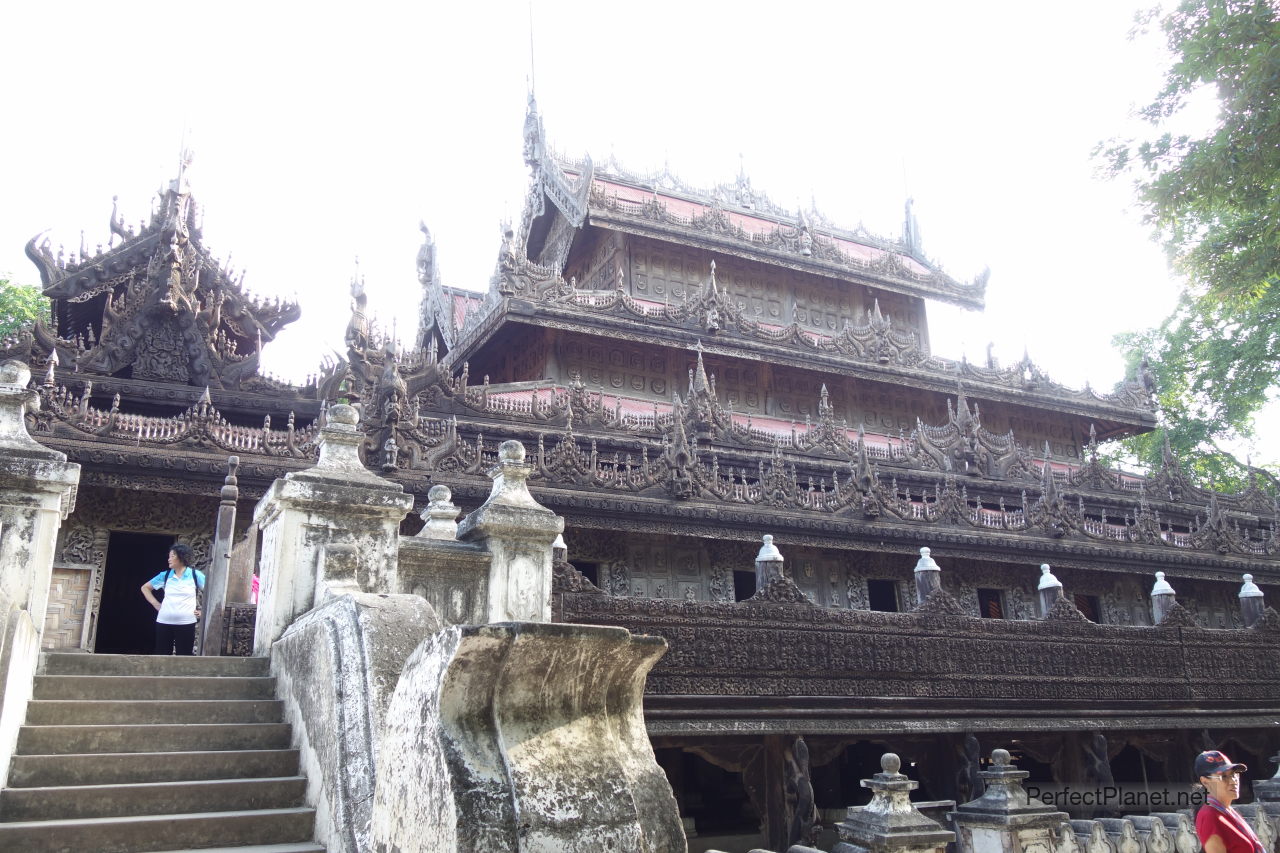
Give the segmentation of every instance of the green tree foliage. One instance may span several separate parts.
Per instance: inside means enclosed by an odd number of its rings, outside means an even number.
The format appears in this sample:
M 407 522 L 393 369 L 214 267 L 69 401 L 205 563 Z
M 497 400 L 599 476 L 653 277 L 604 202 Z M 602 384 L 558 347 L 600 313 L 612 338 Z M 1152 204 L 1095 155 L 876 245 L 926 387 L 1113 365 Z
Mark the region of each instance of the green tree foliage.
M 47 311 L 47 302 L 37 287 L 15 284 L 6 277 L 0 277 L 0 341 L 34 324 L 40 311 Z
M 1176 454 L 1212 485 L 1225 489 L 1238 485 L 1246 472 L 1237 459 L 1221 456 L 1223 442 L 1255 437 L 1254 417 L 1276 390 L 1280 356 L 1280 6 L 1266 0 L 1185 0 L 1169 13 L 1153 12 L 1147 21 L 1158 21 L 1174 59 L 1158 96 L 1140 115 L 1160 132 L 1207 86 L 1216 94 L 1219 111 L 1215 123 L 1202 135 L 1178 135 L 1166 131 L 1151 139 L 1112 144 L 1101 151 L 1112 173 L 1134 177 L 1138 200 L 1185 284 L 1177 309 L 1156 328 L 1116 337 L 1133 367 L 1146 355 L 1156 384 L 1163 425 L 1157 433 L 1128 440 L 1127 450 L 1145 464 L 1157 464 L 1166 438 Z

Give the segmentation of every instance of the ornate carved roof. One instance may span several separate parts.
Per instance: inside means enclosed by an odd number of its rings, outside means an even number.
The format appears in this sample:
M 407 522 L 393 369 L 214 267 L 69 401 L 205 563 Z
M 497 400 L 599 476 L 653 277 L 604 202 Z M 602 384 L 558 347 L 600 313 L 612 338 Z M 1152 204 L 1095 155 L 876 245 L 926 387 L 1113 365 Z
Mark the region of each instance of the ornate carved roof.
M 969 282 L 957 281 L 925 256 L 911 200 L 907 201 L 902 235 L 895 240 L 871 234 L 861 225 L 851 229 L 837 226 L 815 209 L 790 212 L 753 187 L 748 176 L 741 169 L 736 181 L 703 189 L 686 184 L 666 169 L 657 174 L 640 174 L 623 169 L 612 157 L 602 166 L 596 167 L 590 157 L 576 160 L 550 155 L 541 118 L 531 96 L 525 126 L 525 160 L 534 172 L 517 240 L 521 254 L 556 273 L 562 273 L 573 234 L 585 224 L 633 233 L 904 293 L 943 300 L 971 308 L 983 308 L 988 271 Z
M 126 225 L 113 208 L 109 246 L 65 255 L 61 247 L 55 254 L 42 234 L 27 243 L 26 253 L 39 270 L 44 294 L 53 300 L 51 320 L 40 319 L 33 332 L 33 347 L 43 357 L 56 352 L 59 361 L 83 374 L 131 378 L 222 389 L 238 389 L 257 376 L 262 346 L 301 314 L 296 303 L 256 299 L 243 288 L 243 275 L 237 278 L 203 246 L 199 210 L 185 177 L 186 157 L 178 176 L 161 192 L 151 219 L 134 229 Z
M 475 294 L 454 337 L 450 364 L 455 368 L 492 337 L 509 315 L 534 316 L 558 328 L 669 346 L 700 338 L 715 341 L 715 350 L 747 359 L 762 359 L 809 368 L 852 372 L 862 378 L 949 391 L 959 388 L 973 396 L 1040 408 L 1071 411 L 1107 426 L 1103 437 L 1154 426 L 1154 403 L 1150 392 L 1137 381 L 1126 381 L 1112 393 L 1062 386 L 1026 357 L 1012 365 L 978 364 L 936 356 L 925 350 L 918 336 L 898 326 L 873 303 L 859 323 L 847 322 L 839 332 L 825 334 L 801 324 L 797 318 L 784 325 L 771 324 L 749 315 L 734 298 L 717 285 L 714 259 L 705 286 L 674 301 L 657 302 L 633 298 L 623 289 L 621 272 L 610 289 L 587 290 L 521 257 L 499 270 L 500 288 L 482 298 Z M 514 310 L 503 295 L 521 300 Z

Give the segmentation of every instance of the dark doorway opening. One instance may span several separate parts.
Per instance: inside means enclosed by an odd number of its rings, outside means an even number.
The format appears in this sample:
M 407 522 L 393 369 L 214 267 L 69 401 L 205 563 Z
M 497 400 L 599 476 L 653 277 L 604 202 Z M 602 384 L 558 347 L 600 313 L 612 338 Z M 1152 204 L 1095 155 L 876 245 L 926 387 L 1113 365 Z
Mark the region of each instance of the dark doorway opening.
M 1075 594 L 1073 598 L 1076 606 L 1086 618 L 1095 623 L 1102 623 L 1101 614 L 1098 597 L 1093 595 Z
M 899 612 L 896 584 L 893 580 L 877 579 L 868 579 L 867 584 L 870 609 L 874 611 L 889 612 Z
M 741 773 L 725 771 L 693 753 L 684 753 L 682 773 L 684 788 L 681 799 L 684 816 L 694 818 L 696 831 L 702 835 L 724 835 L 753 834 L 759 832 L 760 822 L 743 785 Z
M 172 536 L 133 533 L 111 532 L 104 574 L 95 652 L 115 654 L 148 654 L 153 651 L 155 640 L 155 610 L 140 593 L 140 587 L 157 574 L 166 570 L 168 552 L 175 540 Z
M 570 563 L 586 578 L 593 584 L 599 587 L 600 581 L 599 562 L 577 561 Z
M 735 570 L 733 574 L 734 580 L 734 591 L 735 601 L 743 601 L 752 597 L 757 592 L 756 575 L 754 571 L 740 570 Z

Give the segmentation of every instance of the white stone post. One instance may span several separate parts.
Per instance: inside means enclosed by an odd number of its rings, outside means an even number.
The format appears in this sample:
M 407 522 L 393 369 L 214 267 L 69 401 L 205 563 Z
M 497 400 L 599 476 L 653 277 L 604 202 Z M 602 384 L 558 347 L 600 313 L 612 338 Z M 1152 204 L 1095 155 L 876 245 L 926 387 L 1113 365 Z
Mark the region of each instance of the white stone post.
M 519 441 L 509 440 L 500 444 L 498 464 L 490 472 L 493 483 L 490 495 L 482 505 L 463 519 L 458 529 L 458 540 L 476 542 L 491 554 L 487 616 L 489 622 L 527 621 L 548 623 L 551 619 L 552 544 L 564 528 L 564 520 L 549 509 L 540 505 L 529 492 L 526 482 L 532 470 L 525 462 L 525 449 Z
M 1155 572 L 1156 581 L 1151 592 L 1151 601 L 1153 624 L 1158 626 L 1162 623 L 1176 603 L 1176 594 L 1172 586 L 1166 581 L 1164 572 Z
M 1253 625 L 1264 616 L 1266 608 L 1264 594 L 1254 581 L 1252 574 L 1243 574 L 1243 583 L 1238 596 L 1243 626 L 1248 627 Z
M 25 410 L 39 408 L 38 394 L 27 389 L 31 370 L 23 363 L 12 359 L 0 364 L 0 788 L 5 782 L 19 729 L 24 722 L 43 634 L 57 533 L 63 520 L 72 509 L 81 466 L 66 461 L 66 455 L 40 445 L 26 431 Z
M 914 573 L 917 595 L 917 604 L 924 604 L 934 592 L 941 589 L 941 569 L 931 556 L 931 548 L 923 547 L 919 550 L 920 558 L 915 566 Z
M 461 511 L 451 500 L 452 496 L 451 490 L 446 485 L 438 484 L 431 487 L 428 493 L 429 502 L 425 511 L 426 523 L 418 533 L 417 538 L 453 541 L 457 539 L 458 522 L 457 518 Z
M 1063 585 L 1052 573 L 1051 568 L 1048 564 L 1040 564 L 1041 575 L 1038 585 L 1038 590 L 1041 618 L 1046 618 L 1056 602 L 1064 596 Z
M 255 655 L 265 655 L 291 622 L 314 607 L 326 594 L 325 566 L 336 573 L 335 587 L 350 589 L 353 584 L 367 593 L 395 593 L 400 521 L 412 508 L 412 496 L 404 493 L 403 487 L 367 471 L 357 455 L 364 436 L 357 430 L 358 414 L 350 405 L 336 404 L 327 409 L 327 425 L 320 430 L 320 456 L 316 466 L 275 481 L 254 509 L 254 521 L 262 530 L 259 597 L 255 633 Z M 353 554 L 350 560 L 338 558 Z
M 957 807 L 952 817 L 957 833 L 957 853 L 1033 853 L 1053 849 L 1056 832 L 1068 816 L 1029 796 L 1021 784 L 1030 774 L 1011 764 L 1009 751 L 1002 749 L 992 751 L 992 764 L 989 770 L 977 773 L 985 783 L 985 791 L 980 797 Z
M 910 793 L 920 785 L 899 772 L 902 762 L 897 754 L 885 753 L 881 760 L 882 771 L 868 780 L 862 780 L 861 785 L 872 790 L 872 800 L 864 807 L 849 807 L 846 819 L 835 826 L 839 840 L 832 848 L 832 853 L 942 853 L 946 845 L 956 840 L 956 835 L 921 813 L 910 801 Z
M 770 581 L 784 576 L 784 557 L 774 543 L 774 537 L 769 534 L 765 534 L 762 539 L 762 545 L 755 559 L 756 587 L 757 591 L 763 591 Z
M 0 615 L 7 613 L 13 605 L 28 612 L 40 636 L 43 632 L 57 533 L 63 519 L 73 510 L 75 491 L 80 477 L 80 465 L 66 462 L 66 455 L 40 445 L 26 431 L 25 410 L 39 410 L 39 396 L 27 388 L 31 373 L 28 367 L 20 361 L 11 360 L 0 364 Z

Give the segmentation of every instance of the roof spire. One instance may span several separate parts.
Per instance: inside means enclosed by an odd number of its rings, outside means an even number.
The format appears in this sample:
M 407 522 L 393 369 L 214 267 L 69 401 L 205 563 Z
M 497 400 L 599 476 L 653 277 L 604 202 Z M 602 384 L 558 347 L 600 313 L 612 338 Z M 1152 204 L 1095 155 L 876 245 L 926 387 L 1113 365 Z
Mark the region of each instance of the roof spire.
M 533 18 L 533 0 L 529 0 L 528 7 L 530 49 L 529 92 L 529 98 L 531 105 L 534 101 L 534 95 L 536 87 L 536 71 Z
M 911 254 L 918 255 L 922 253 L 922 242 L 917 218 L 913 210 L 914 199 L 908 195 L 905 204 L 905 210 L 902 242 Z

